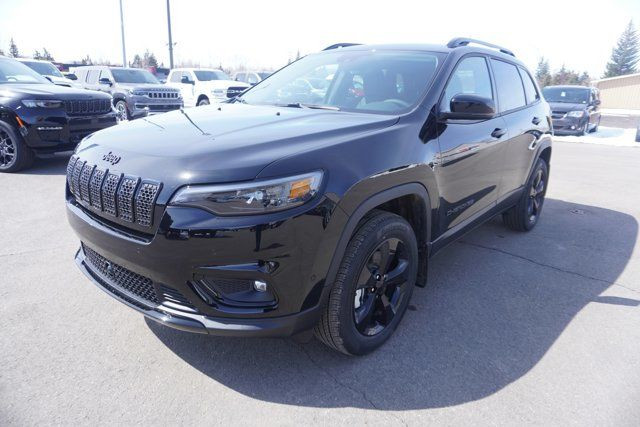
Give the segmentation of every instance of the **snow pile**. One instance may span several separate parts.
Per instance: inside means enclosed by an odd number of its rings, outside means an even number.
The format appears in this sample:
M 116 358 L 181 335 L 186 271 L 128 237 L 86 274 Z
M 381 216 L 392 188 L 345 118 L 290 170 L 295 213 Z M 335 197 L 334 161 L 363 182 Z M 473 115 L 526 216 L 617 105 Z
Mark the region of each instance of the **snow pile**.
M 640 143 L 636 142 L 635 143 L 636 129 L 627 129 L 606 127 L 600 126 L 597 132 L 593 133 L 588 133 L 583 136 L 554 136 L 555 141 L 582 143 L 616 146 L 639 147 L 640 149 Z

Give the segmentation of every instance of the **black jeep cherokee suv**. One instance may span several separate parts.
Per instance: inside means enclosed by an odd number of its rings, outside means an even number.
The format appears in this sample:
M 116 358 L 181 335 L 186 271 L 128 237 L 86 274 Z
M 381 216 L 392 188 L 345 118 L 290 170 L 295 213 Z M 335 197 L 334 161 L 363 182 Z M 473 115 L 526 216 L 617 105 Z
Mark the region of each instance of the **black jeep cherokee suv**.
M 36 154 L 47 154 L 64 151 L 72 151 L 81 140 L 90 133 L 116 124 L 116 114 L 112 107 L 110 95 L 97 93 L 55 85 L 25 65 L 15 60 L 0 56 L 0 172 L 15 172 L 27 168 L 33 163 Z
M 82 243 L 76 257 L 77 266 L 101 289 L 150 318 L 174 328 L 217 335 L 287 336 L 315 329 L 316 336 L 330 347 L 348 354 L 364 354 L 378 347 L 392 334 L 404 314 L 415 285 L 426 285 L 428 259 L 451 241 L 495 215 L 502 214 L 508 227 L 524 231 L 532 229 L 539 219 L 548 182 L 551 141 L 550 110 L 529 72 L 508 50 L 468 39 L 454 39 L 446 46 L 416 45 L 370 46 L 362 45 L 340 46 L 302 58 L 264 80 L 230 103 L 174 112 L 98 132 L 83 141 L 68 164 L 67 217 Z M 327 79 L 326 89 L 301 90 L 300 79 Z

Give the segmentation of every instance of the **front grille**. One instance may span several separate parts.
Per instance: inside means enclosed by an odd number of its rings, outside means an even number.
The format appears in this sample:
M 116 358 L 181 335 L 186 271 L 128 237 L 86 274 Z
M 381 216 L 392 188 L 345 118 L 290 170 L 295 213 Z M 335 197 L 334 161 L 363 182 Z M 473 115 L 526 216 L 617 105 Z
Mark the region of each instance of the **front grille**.
M 148 97 L 154 99 L 177 99 L 179 96 L 178 92 L 170 91 L 151 91 L 148 93 Z
M 68 100 L 64 102 L 65 106 L 65 110 L 68 115 L 91 115 L 104 114 L 110 112 L 112 108 L 110 99 L 92 99 L 90 100 Z
M 77 201 L 81 201 L 93 210 L 115 217 L 127 222 L 134 223 L 144 227 L 151 227 L 153 223 L 156 200 L 162 185 L 157 182 L 111 172 L 107 169 L 102 169 L 79 159 L 75 154 L 71 158 L 67 167 L 67 180 L 70 192 L 74 195 Z
M 119 265 L 108 260 L 87 246 L 83 245 L 83 249 L 87 260 L 91 267 L 112 283 L 127 292 L 156 305 L 160 303 L 151 279 L 133 272 Z
M 237 96 L 239 95 L 247 89 L 246 87 L 229 87 L 227 90 L 227 96 L 228 98 L 232 98 Z

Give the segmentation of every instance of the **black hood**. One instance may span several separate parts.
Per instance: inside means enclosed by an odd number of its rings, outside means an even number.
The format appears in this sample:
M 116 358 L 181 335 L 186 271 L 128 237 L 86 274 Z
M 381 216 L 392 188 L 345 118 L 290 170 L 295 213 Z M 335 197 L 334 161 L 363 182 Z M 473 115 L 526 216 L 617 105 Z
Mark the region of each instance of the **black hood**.
M 161 181 L 168 187 L 176 188 L 185 184 L 235 182 L 254 179 L 265 166 L 275 161 L 303 151 L 308 152 L 351 140 L 358 134 L 375 131 L 389 126 L 398 121 L 396 116 L 331 111 L 236 104 L 221 104 L 176 111 L 123 124 L 98 132 L 83 141 L 76 151 L 80 158 L 113 171 Z M 101 159 L 110 152 L 121 159 L 114 167 Z
M 10 98 L 21 99 L 34 98 L 40 100 L 50 99 L 54 100 L 66 100 L 70 99 L 77 100 L 102 99 L 111 99 L 110 95 L 100 92 L 61 86 L 52 84 L 0 84 L 0 94 Z
M 553 111 L 558 112 L 563 112 L 565 113 L 571 111 L 579 111 L 586 110 L 588 104 L 580 103 L 573 103 L 557 102 L 553 102 L 547 101 Z

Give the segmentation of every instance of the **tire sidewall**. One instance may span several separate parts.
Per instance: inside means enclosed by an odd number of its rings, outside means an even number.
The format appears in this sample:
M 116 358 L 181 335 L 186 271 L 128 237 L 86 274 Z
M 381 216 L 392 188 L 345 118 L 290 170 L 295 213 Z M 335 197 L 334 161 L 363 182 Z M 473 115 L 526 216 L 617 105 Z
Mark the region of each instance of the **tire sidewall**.
M 8 166 L 0 166 L 0 172 L 14 172 L 20 170 L 24 158 L 26 154 L 25 152 L 28 148 L 24 145 L 24 141 L 16 130 L 10 125 L 5 122 L 0 121 L 0 129 L 8 134 L 14 144 L 15 148 L 15 155 L 12 163 Z
M 397 327 L 405 313 L 410 300 L 417 277 L 418 265 L 418 257 L 417 242 L 413 230 L 409 224 L 398 216 L 398 220 L 391 220 L 386 222 L 374 232 L 365 237 L 361 244 L 354 248 L 351 243 L 349 249 L 357 251 L 356 259 L 351 265 L 341 284 L 343 288 L 340 297 L 340 305 L 342 309 L 339 315 L 340 321 L 340 335 L 343 339 L 344 346 L 350 354 L 365 354 L 372 351 L 384 343 L 391 335 Z M 392 322 L 381 332 L 373 336 L 366 336 L 360 333 L 356 328 L 353 309 L 357 280 L 368 259 L 380 243 L 385 240 L 394 237 L 402 240 L 407 245 L 407 251 L 410 262 L 408 275 L 407 292 Z
M 535 167 L 527 183 L 526 190 L 524 196 L 524 201 L 523 205 L 525 220 L 525 228 L 530 231 L 537 223 L 541 215 L 544 206 L 544 202 L 546 197 L 546 193 L 548 186 L 548 168 L 545 161 L 542 159 L 538 159 Z M 543 172 L 543 178 L 545 183 L 544 187 L 542 200 L 541 205 L 537 214 L 532 221 L 527 211 L 528 207 L 528 203 L 529 193 L 531 189 L 531 186 L 537 174 L 541 168 Z

